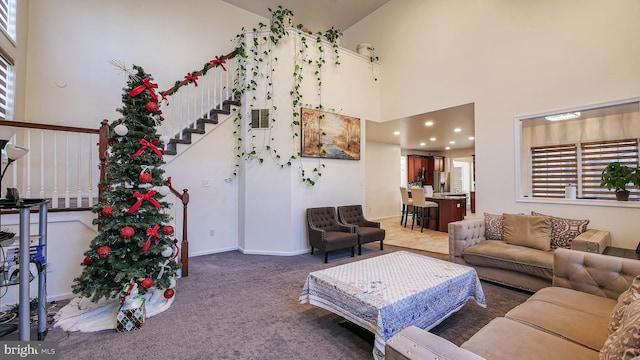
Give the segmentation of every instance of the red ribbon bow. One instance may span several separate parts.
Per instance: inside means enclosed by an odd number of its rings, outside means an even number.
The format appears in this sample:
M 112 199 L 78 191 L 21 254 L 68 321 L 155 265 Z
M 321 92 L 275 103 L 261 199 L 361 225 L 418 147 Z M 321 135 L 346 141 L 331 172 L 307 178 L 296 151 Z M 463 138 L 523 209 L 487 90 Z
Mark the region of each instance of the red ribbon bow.
M 167 181 L 166 179 L 167 185 L 168 187 L 172 187 L 172 177 L 167 177 Z
M 158 88 L 158 84 L 152 84 L 148 78 L 144 78 L 143 80 L 143 84 L 133 89 L 129 92 L 129 96 L 134 97 L 138 95 L 146 89 L 148 89 L 154 102 L 158 102 L 158 99 L 156 94 L 155 93 L 154 88 Z
M 218 66 L 222 67 L 224 71 L 228 71 L 227 70 L 224 65 L 227 62 L 225 61 L 227 60 L 221 59 L 217 56 L 214 58 L 216 59 L 210 60 L 210 63 L 214 65 L 214 66 Z
M 160 209 L 160 203 L 154 198 L 152 197 L 156 194 L 154 190 L 151 190 L 145 194 L 141 194 L 140 192 L 135 192 L 133 196 L 138 199 L 134 205 L 130 208 L 128 212 L 131 214 L 135 213 L 140 207 L 141 206 L 143 201 L 147 200 L 151 202 L 157 209 Z
M 198 81 L 198 76 L 196 75 L 187 74 L 184 78 L 187 80 L 192 80 L 195 85 L 196 88 L 198 86 L 197 79 Z
M 135 157 L 140 156 L 144 151 L 145 149 L 149 148 L 162 158 L 162 151 L 155 146 L 154 143 L 152 143 L 144 139 L 141 139 L 139 143 L 143 146 L 136 152 L 131 156 Z
M 166 92 L 162 92 L 161 95 L 162 100 L 160 101 L 166 101 L 167 106 L 169 105 L 169 101 L 168 101 Z
M 142 249 L 142 251 L 146 251 L 150 248 L 151 242 L 152 237 L 156 237 L 156 242 L 155 240 L 156 245 L 158 245 L 160 240 L 160 236 L 158 232 L 159 228 L 159 224 L 154 224 L 156 225 L 152 228 L 148 228 L 146 231 L 147 235 L 149 235 L 149 236 L 145 244 Z

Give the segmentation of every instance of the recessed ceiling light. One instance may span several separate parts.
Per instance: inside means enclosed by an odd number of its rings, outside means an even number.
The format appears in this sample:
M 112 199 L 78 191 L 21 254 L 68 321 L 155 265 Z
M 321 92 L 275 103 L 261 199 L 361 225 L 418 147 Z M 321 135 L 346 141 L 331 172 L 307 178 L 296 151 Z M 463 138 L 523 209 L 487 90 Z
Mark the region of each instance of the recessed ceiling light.
M 430 140 L 431 141 L 436 141 L 436 138 L 435 137 L 431 137 Z
M 474 136 L 470 136 L 469 135 L 468 140 L 473 140 L 476 138 Z
M 453 145 L 454 143 L 455 145 L 455 141 L 450 141 L 449 144 Z
M 580 117 L 581 113 L 579 112 L 572 112 L 568 113 L 560 114 L 555 115 L 547 116 L 544 118 L 550 121 L 558 121 L 574 119 Z
M 423 142 L 422 143 L 421 141 L 420 146 L 424 146 L 427 144 Z
M 456 128 L 455 127 L 454 132 L 461 132 L 461 129 L 460 128 Z
M 450 150 L 450 147 L 448 146 L 444 148 L 446 149 L 444 150 Z
M 398 135 L 401 133 L 398 131 L 394 131 L 394 133 L 393 134 L 397 136 Z
M 433 121 L 429 121 L 425 122 L 425 125 L 428 126 L 433 126 L 434 122 L 433 124 Z

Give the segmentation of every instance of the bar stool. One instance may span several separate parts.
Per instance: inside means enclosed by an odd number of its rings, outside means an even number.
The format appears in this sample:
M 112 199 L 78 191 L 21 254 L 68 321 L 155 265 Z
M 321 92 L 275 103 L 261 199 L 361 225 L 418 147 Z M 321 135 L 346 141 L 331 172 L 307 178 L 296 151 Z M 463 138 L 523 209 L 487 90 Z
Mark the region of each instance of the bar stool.
M 411 189 L 413 202 L 413 206 L 414 210 L 412 218 L 412 225 L 411 229 L 413 230 L 415 219 L 417 213 L 421 222 L 421 231 L 422 233 L 425 227 L 429 228 L 427 223 L 431 220 L 435 220 L 435 230 L 438 231 L 439 215 L 439 210 L 437 202 L 430 201 L 426 201 L 424 189 L 421 187 L 412 187 Z M 433 209 L 435 211 L 430 211 Z
M 411 206 L 412 208 L 412 213 L 413 215 L 413 199 L 408 197 L 408 192 L 406 187 L 400 187 L 401 196 L 402 200 L 402 206 L 401 217 L 400 226 L 401 224 L 401 227 L 404 220 L 404 225 L 406 228 L 409 210 L 409 206 Z

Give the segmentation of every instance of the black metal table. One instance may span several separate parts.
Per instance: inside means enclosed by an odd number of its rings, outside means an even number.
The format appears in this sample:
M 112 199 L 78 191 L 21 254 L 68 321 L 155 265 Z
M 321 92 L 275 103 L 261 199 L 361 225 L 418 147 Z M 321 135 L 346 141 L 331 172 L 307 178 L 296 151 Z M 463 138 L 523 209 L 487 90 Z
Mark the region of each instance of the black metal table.
M 37 208 L 39 221 L 38 226 L 38 244 L 44 247 L 45 260 L 46 258 L 48 199 L 20 199 L 16 201 L 5 199 L 0 199 L 0 209 L 5 210 L 18 210 L 19 214 L 19 261 L 20 265 L 19 270 L 19 308 L 18 312 L 19 320 L 19 341 L 30 341 L 30 253 L 30 213 L 32 209 Z M 38 332 L 38 340 L 44 340 L 46 333 L 46 271 L 43 266 L 38 273 L 38 322 L 37 326 Z M 8 283 L 3 286 L 13 285 L 16 283 Z

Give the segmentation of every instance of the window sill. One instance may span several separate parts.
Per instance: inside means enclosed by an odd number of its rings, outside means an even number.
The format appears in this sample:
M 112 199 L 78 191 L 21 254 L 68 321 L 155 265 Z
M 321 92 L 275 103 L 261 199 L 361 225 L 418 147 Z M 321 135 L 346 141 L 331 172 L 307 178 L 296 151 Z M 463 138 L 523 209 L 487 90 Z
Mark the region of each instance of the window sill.
M 516 203 L 529 203 L 548 204 L 569 205 L 592 206 L 609 207 L 632 208 L 640 208 L 640 200 L 635 199 L 628 201 L 603 200 L 587 199 L 554 199 L 536 198 L 520 197 L 516 199 Z

